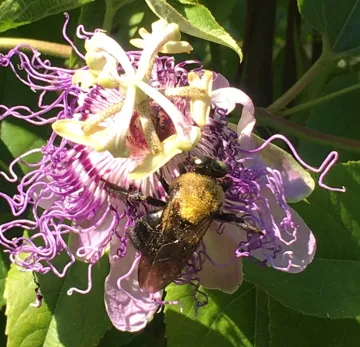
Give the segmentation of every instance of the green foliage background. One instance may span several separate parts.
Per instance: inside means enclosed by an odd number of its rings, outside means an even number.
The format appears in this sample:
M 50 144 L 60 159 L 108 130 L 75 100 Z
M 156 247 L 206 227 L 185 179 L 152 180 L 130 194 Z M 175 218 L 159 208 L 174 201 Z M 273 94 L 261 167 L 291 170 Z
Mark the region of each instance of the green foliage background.
M 0 49 L 5 52 L 10 38 L 26 38 L 66 44 L 61 34 L 64 18 L 62 12 L 69 10 L 71 21 L 68 32 L 73 37 L 77 24 L 84 24 L 86 29 L 104 28 L 125 47 L 140 27 L 148 28 L 158 16 L 178 23 L 185 37 L 195 48 L 190 58 L 202 60 L 206 68 L 221 72 L 235 86 L 240 87 L 254 99 L 257 106 L 258 134 L 265 138 L 276 131 L 287 135 L 296 145 L 303 158 L 316 166 L 330 150 L 339 150 L 340 161 L 331 172 L 326 183 L 333 186 L 346 186 L 347 193 L 334 193 L 317 188 L 307 200 L 293 205 L 313 231 L 317 239 L 318 249 L 316 259 L 303 273 L 295 275 L 281 273 L 269 268 L 261 268 L 249 262 L 244 262 L 245 282 L 234 295 L 207 290 L 210 302 L 196 317 L 190 288 L 172 285 L 167 288 L 166 300 L 183 299 L 183 312 L 176 306 L 167 305 L 164 313 L 158 314 L 143 332 L 136 334 L 122 333 L 113 328 L 105 312 L 103 297 L 103 284 L 109 265 L 105 258 L 95 267 L 93 289 L 90 294 L 69 296 L 65 293 L 71 286 L 86 287 L 87 269 L 85 264 L 75 264 L 62 280 L 50 276 L 41 276 L 40 280 L 46 303 L 36 311 L 28 306 L 34 299 L 34 285 L 31 275 L 9 265 L 7 253 L 0 253 L 0 330 L 0 345 L 13 347 L 54 346 L 98 346 L 105 347 L 132 346 L 254 346 L 258 347 L 299 346 L 350 347 L 360 345 L 360 215 L 359 211 L 360 189 L 360 97 L 360 0 L 232 0 L 220 2 L 216 0 L 53 0 L 1 0 L 0 5 Z M 10 161 L 27 150 L 42 146 L 51 130 L 8 118 L 0 123 L 0 169 L 6 171 Z M 0 103 L 7 105 L 23 104 L 36 109 L 36 95 L 18 81 L 9 69 L 0 69 Z M 65 57 L 51 57 L 54 65 L 75 67 L 83 64 L 74 55 Z M 0 199 L 0 222 L 9 220 L 10 213 L 5 203 Z M 14 193 L 13 188 L 0 179 L 1 190 L 9 194 Z M 20 176 L 27 172 L 19 165 L 16 169 Z M 235 112 L 232 116 L 235 123 L 240 114 Z M 178 61 L 189 58 L 179 56 Z

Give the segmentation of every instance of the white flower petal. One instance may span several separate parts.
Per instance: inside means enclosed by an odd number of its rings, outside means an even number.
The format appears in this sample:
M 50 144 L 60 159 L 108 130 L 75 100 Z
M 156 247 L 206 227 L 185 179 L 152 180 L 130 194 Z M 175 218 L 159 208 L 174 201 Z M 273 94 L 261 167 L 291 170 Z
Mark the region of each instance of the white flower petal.
M 229 82 L 222 74 L 218 73 L 215 74 L 213 81 L 212 90 L 214 91 L 221 88 L 226 88 L 230 87 L 230 83 Z
M 218 266 L 214 266 L 207 258 L 199 275 L 200 283 L 205 287 L 211 289 L 217 289 L 230 294 L 235 292 L 240 286 L 243 280 L 242 267 L 242 259 L 240 258 L 234 259 L 236 249 L 240 241 L 246 239 L 246 235 L 241 229 L 234 225 L 228 223 L 223 225 L 224 228 L 221 234 L 218 233 L 219 223 L 213 222 L 203 238 L 206 247 L 206 251 L 209 256 Z M 227 264 L 229 266 L 219 266 Z
M 270 143 L 257 154 L 257 161 L 262 166 L 267 166 L 279 171 L 282 177 L 284 193 L 287 202 L 298 202 L 309 196 L 315 188 L 315 182 L 308 171 L 303 168 L 293 156 L 279 147 L 271 143 Z M 254 144 L 254 148 L 261 146 L 263 144 L 264 140 L 252 133 L 252 140 Z
M 296 211 L 289 207 L 288 207 L 291 214 L 291 218 L 297 228 L 295 235 L 289 235 L 281 226 L 275 233 L 276 238 L 275 243 L 279 245 L 281 248 L 280 252 L 276 254 L 275 259 L 271 258 L 268 258 L 268 265 L 285 272 L 296 273 L 303 271 L 313 260 L 316 250 L 316 241 L 313 233 Z M 278 205 L 272 194 L 267 191 L 263 191 L 261 195 L 268 199 L 273 219 L 279 227 L 285 215 L 285 213 L 282 207 Z M 251 253 L 261 261 L 266 259 L 261 249 Z
M 249 96 L 242 91 L 236 88 L 230 87 L 226 88 L 222 88 L 213 90 L 211 97 L 212 103 L 219 107 L 226 109 L 228 113 L 232 112 L 236 105 L 237 104 L 242 104 L 247 111 L 253 116 L 255 113 L 255 109 L 252 101 Z
M 136 257 L 136 252 L 130 242 L 128 245 L 127 252 L 124 258 L 120 258 L 115 254 L 120 244 L 116 237 L 111 243 L 110 258 L 110 272 L 105 282 L 105 304 L 108 315 L 114 326 L 121 331 L 135 332 L 143 329 L 156 312 L 160 304 L 156 302 L 161 300 L 162 291 L 152 294 L 140 289 L 138 281 L 138 264 L 139 258 Z
M 72 252 L 77 255 L 77 258 L 82 261 L 90 262 L 95 254 L 101 257 L 111 237 L 111 226 L 114 222 L 114 218 L 112 213 L 108 213 L 103 219 L 104 214 L 108 208 L 107 203 L 103 203 L 94 217 L 89 220 L 80 223 L 75 226 L 81 231 L 79 234 L 72 234 L 69 243 L 69 247 Z M 81 255 L 77 254 L 79 249 L 81 249 Z M 93 228 L 98 222 L 100 224 Z M 100 250 L 102 254 L 98 254 Z M 86 231 L 88 228 L 90 231 Z

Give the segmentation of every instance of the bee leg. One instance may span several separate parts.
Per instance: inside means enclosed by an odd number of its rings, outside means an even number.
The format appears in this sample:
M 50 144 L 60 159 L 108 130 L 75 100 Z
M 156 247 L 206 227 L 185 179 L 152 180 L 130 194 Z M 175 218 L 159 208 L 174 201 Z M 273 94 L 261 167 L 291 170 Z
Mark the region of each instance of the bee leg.
M 140 196 L 140 199 L 136 201 L 144 201 L 148 203 L 150 205 L 156 207 L 162 207 L 166 206 L 166 202 L 163 201 L 159 199 L 154 198 L 150 196 L 144 197 L 145 196 Z
M 182 175 L 186 173 L 187 173 L 187 171 L 185 165 L 182 163 L 180 163 L 179 166 L 179 171 L 180 175 Z
M 166 193 L 169 195 L 170 193 L 170 188 L 168 183 L 164 178 L 163 173 L 162 175 L 162 171 L 161 169 L 157 171 L 157 176 Z
M 139 193 L 141 192 L 135 191 L 131 191 L 124 188 L 118 186 L 112 183 L 104 181 L 105 183 L 105 188 L 108 192 L 113 194 L 117 196 L 121 199 L 124 200 L 128 200 L 134 202 L 145 202 L 155 207 L 164 207 L 167 203 L 159 199 L 154 198 L 150 196 L 144 196 Z
M 163 213 L 163 209 L 151 212 L 141 217 L 136 221 L 135 226 L 128 229 L 128 234 L 131 241 L 135 248 L 139 251 L 146 254 L 146 250 L 148 245 L 151 238 L 156 232 L 156 228 L 160 221 Z
M 149 239 L 150 239 L 151 233 L 143 223 L 139 222 L 135 226 L 128 229 L 128 235 L 135 249 L 142 252 L 148 243 Z
M 243 230 L 247 232 L 251 232 L 260 234 L 264 234 L 262 230 L 257 227 L 254 226 L 247 222 L 246 221 L 243 217 L 247 215 L 246 214 L 241 217 L 236 216 L 235 214 L 224 213 L 220 213 L 214 218 L 222 222 L 234 223 L 240 226 Z
M 224 177 L 219 183 L 222 188 L 223 188 L 224 192 L 226 192 L 233 184 L 233 180 L 229 177 Z

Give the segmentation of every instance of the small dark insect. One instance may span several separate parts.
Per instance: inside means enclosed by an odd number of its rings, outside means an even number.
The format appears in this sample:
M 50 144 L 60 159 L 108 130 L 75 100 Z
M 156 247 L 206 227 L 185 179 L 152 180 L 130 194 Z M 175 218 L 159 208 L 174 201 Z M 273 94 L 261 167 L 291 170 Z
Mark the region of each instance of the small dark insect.
M 170 195 L 167 202 L 150 197 L 143 197 L 137 192 L 127 191 L 111 183 L 106 182 L 106 189 L 110 192 L 132 201 L 145 201 L 156 208 L 152 211 L 138 218 L 133 228 L 129 229 L 129 236 L 135 248 L 142 253 L 139 266 L 138 277 L 140 287 L 152 293 L 161 290 L 177 278 L 195 251 L 197 247 L 213 220 L 235 223 L 244 230 L 250 232 L 262 233 L 262 231 L 246 222 L 242 217 L 221 212 L 226 190 L 232 185 L 232 180 L 225 176 L 228 171 L 224 163 L 208 157 L 197 157 L 192 159 L 191 163 L 186 171 L 184 166 L 180 167 L 180 175 L 170 187 L 161 176 L 159 178 L 164 188 Z

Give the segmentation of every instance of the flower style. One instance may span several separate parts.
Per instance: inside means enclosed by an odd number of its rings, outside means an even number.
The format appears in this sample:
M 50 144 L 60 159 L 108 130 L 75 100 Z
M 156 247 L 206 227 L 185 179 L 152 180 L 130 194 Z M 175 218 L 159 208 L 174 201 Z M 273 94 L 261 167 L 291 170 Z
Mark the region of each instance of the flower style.
M 87 52 L 84 56 L 86 67 L 76 70 L 53 67 L 34 50 L 31 59 L 21 51 L 21 46 L 15 48 L 6 55 L 0 55 L 0 65 L 11 68 L 21 81 L 40 94 L 38 111 L 34 112 L 25 106 L 2 107 L 1 119 L 12 116 L 40 126 L 52 125 L 54 132 L 43 147 L 24 154 L 10 164 L 10 175 L 0 172 L 9 183 L 18 181 L 13 167 L 18 163 L 23 163 L 26 156 L 38 151 L 43 157 L 37 164 L 28 164 L 34 169 L 22 178 L 13 197 L 0 193 L 1 197 L 8 202 L 15 219 L 0 226 L 0 243 L 10 255 L 11 261 L 25 270 L 45 274 L 51 271 L 60 277 L 65 276 L 70 266 L 78 259 L 89 264 L 89 283 L 87 289 L 69 288 L 68 295 L 74 292 L 85 294 L 91 290 L 91 268 L 103 256 L 110 255 L 110 272 L 105 283 L 105 303 L 108 314 L 116 328 L 126 331 L 142 330 L 161 305 L 167 304 L 162 299 L 162 292 L 149 293 L 139 287 L 137 271 L 141 254 L 135 250 L 127 235 L 136 218 L 152 208 L 144 202 L 131 202 L 110 194 L 105 185 L 105 181 L 165 201 L 168 196 L 157 175 L 158 169 L 169 184 L 179 175 L 179 164 L 194 156 L 205 155 L 226 162 L 234 185 L 227 190 L 223 208 L 225 212 L 246 216 L 247 221 L 261 229 L 263 234 L 246 233 L 236 225 L 213 222 L 175 284 L 190 284 L 194 286 L 194 299 L 198 308 L 207 302 L 207 296 L 198 289 L 200 285 L 230 293 L 235 292 L 242 282 L 242 257 L 256 258 L 267 265 L 286 272 L 300 272 L 313 260 L 316 247 L 315 238 L 300 216 L 288 205 L 287 201 L 296 202 L 309 195 L 315 186 L 311 177 L 290 155 L 269 143 L 277 137 L 287 142 L 296 158 L 308 169 L 321 173 L 319 183 L 327 189 L 341 190 L 324 186 L 322 178 L 337 159 L 336 151 L 330 154 L 319 169 L 309 167 L 298 158 L 295 150 L 282 135 L 278 135 L 263 142 L 252 134 L 255 123 L 253 103 L 245 93 L 230 86 L 224 76 L 203 69 L 200 62 L 191 60 L 176 64 L 172 56 L 157 56 L 162 52 L 168 54 L 191 51 L 191 45 L 181 40 L 178 26 L 161 20 L 153 24 L 151 33 L 141 28 L 140 39 L 132 40 L 133 45 L 143 50 L 126 52 L 112 39 L 101 31 L 90 33 L 79 27 L 77 33 L 79 38 L 84 39 Z M 238 102 L 243 105 L 242 116 L 236 128 L 229 124 L 226 118 Z M 52 264 L 59 253 L 67 254 L 68 262 L 61 271 Z M 20 227 L 28 231 L 28 236 L 12 237 L 11 228 Z M 45 96 L 57 91 L 55 101 L 45 105 Z M 32 208 L 33 219 L 21 218 L 28 207 Z M 14 57 L 19 59 L 22 72 L 18 72 L 13 62 Z M 54 118 L 47 115 L 55 108 L 58 112 Z M 186 69 L 192 64 L 196 66 L 190 72 Z

